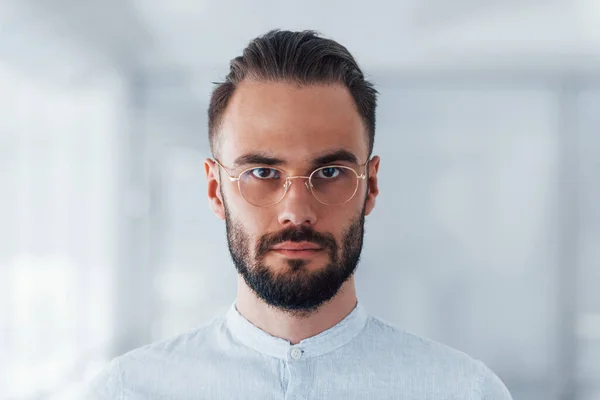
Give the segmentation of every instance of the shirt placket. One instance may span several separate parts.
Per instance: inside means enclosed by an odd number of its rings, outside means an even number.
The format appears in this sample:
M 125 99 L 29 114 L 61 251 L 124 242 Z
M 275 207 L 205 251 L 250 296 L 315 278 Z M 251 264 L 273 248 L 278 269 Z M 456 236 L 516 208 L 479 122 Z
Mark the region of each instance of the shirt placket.
M 300 346 L 292 346 L 288 351 L 286 359 L 286 366 L 288 371 L 289 381 L 285 397 L 285 400 L 307 400 L 310 386 L 309 377 L 308 365 L 305 352 Z

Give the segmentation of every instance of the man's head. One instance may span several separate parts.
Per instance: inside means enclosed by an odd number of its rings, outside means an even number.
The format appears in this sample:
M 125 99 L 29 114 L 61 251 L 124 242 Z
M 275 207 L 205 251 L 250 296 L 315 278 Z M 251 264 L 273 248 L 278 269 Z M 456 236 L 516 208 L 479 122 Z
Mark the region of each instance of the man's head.
M 373 209 L 378 191 L 377 182 L 378 156 L 369 160 L 374 143 L 376 91 L 363 75 L 350 53 L 342 45 L 309 32 L 272 31 L 252 41 L 240 57 L 233 59 L 227 80 L 214 89 L 209 109 L 209 139 L 217 162 L 208 159 L 205 165 L 210 203 L 215 214 L 226 220 L 229 247 L 235 265 L 246 284 L 265 302 L 282 310 L 303 313 L 314 311 L 335 296 L 341 287 L 353 275 L 361 253 L 365 217 Z
M 364 76 L 350 52 L 342 45 L 334 41 L 320 37 L 314 31 L 293 32 L 275 30 L 253 40 L 244 50 L 242 55 L 233 59 L 230 64 L 230 71 L 225 80 L 214 89 L 208 110 L 209 142 L 214 155 L 219 156 L 219 146 L 218 135 L 228 103 L 239 85 L 245 81 L 270 82 L 282 82 L 298 85 L 325 85 L 338 84 L 346 87 L 355 103 L 356 110 L 362 119 L 367 133 L 369 156 L 373 149 L 375 132 L 377 92 L 371 83 L 365 80 Z

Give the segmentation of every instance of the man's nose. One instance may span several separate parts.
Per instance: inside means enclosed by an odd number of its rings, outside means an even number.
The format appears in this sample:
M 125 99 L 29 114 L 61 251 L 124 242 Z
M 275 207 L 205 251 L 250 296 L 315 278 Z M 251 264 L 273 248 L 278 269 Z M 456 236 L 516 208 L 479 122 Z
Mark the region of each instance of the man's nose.
M 317 222 L 316 205 L 316 200 L 311 192 L 308 179 L 300 178 L 289 179 L 286 183 L 288 186 L 286 194 L 281 203 L 280 212 L 278 218 L 279 223 L 283 225 L 301 225 L 306 224 L 313 225 Z

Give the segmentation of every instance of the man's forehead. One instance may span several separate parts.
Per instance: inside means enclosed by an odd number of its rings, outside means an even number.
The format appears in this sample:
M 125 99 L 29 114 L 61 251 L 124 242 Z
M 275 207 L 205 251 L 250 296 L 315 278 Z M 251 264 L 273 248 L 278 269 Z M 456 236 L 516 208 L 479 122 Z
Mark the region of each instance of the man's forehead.
M 362 120 L 348 90 L 342 86 L 336 85 L 301 86 L 277 83 L 242 85 L 235 92 L 225 113 L 219 135 L 219 145 L 223 157 L 231 160 L 243 154 L 259 152 L 266 153 L 286 160 L 299 159 L 307 161 L 318 157 L 326 153 L 344 149 L 363 159 L 368 151 L 368 137 Z

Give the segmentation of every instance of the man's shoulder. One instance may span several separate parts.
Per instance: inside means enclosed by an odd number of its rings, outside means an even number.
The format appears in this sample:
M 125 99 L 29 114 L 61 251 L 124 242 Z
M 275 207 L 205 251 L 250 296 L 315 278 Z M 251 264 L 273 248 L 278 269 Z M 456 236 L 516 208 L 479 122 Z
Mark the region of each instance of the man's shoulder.
M 210 352 L 219 345 L 219 336 L 223 327 L 224 318 L 216 318 L 208 323 L 182 334 L 133 349 L 113 359 L 94 379 L 87 383 L 85 390 L 85 399 L 108 399 L 121 398 L 121 394 L 125 387 L 137 386 L 148 388 L 158 383 L 167 371 L 177 374 L 184 371 L 204 359 L 210 360 Z
M 139 369 L 147 372 L 154 369 L 159 370 L 169 366 L 173 367 L 183 365 L 192 360 L 197 363 L 205 357 L 207 352 L 212 351 L 219 343 L 219 336 L 223 329 L 224 318 L 220 317 L 214 319 L 207 323 L 181 334 L 145 345 L 131 350 L 113 359 L 107 370 L 113 375 L 120 375 L 124 372 L 134 376 Z
M 131 350 L 115 359 L 115 363 L 123 365 L 141 360 L 152 359 L 157 358 L 163 360 L 170 357 L 176 358 L 179 356 L 194 357 L 199 352 L 205 351 L 215 345 L 218 341 L 218 337 L 222 332 L 224 321 L 224 317 L 217 317 L 207 323 L 188 331 L 172 337 L 154 342 Z
M 459 350 L 421 335 L 403 329 L 383 319 L 371 315 L 367 323 L 368 334 L 372 340 L 386 346 L 385 348 L 389 350 L 401 351 L 406 356 L 418 356 L 422 360 L 425 358 L 430 358 L 438 360 L 452 360 L 458 363 L 472 364 L 478 362 L 466 354 Z
M 367 340 L 378 348 L 377 354 L 379 354 L 378 362 L 388 361 L 396 365 L 400 364 L 400 368 L 410 370 L 416 379 L 421 379 L 425 376 L 434 378 L 439 385 L 443 382 L 449 386 L 455 385 L 459 387 L 471 387 L 471 393 L 478 393 L 476 398 L 487 399 L 511 399 L 510 395 L 505 385 L 496 374 L 481 361 L 472 357 L 464 352 L 426 337 L 402 329 L 380 318 L 371 316 L 367 323 Z

